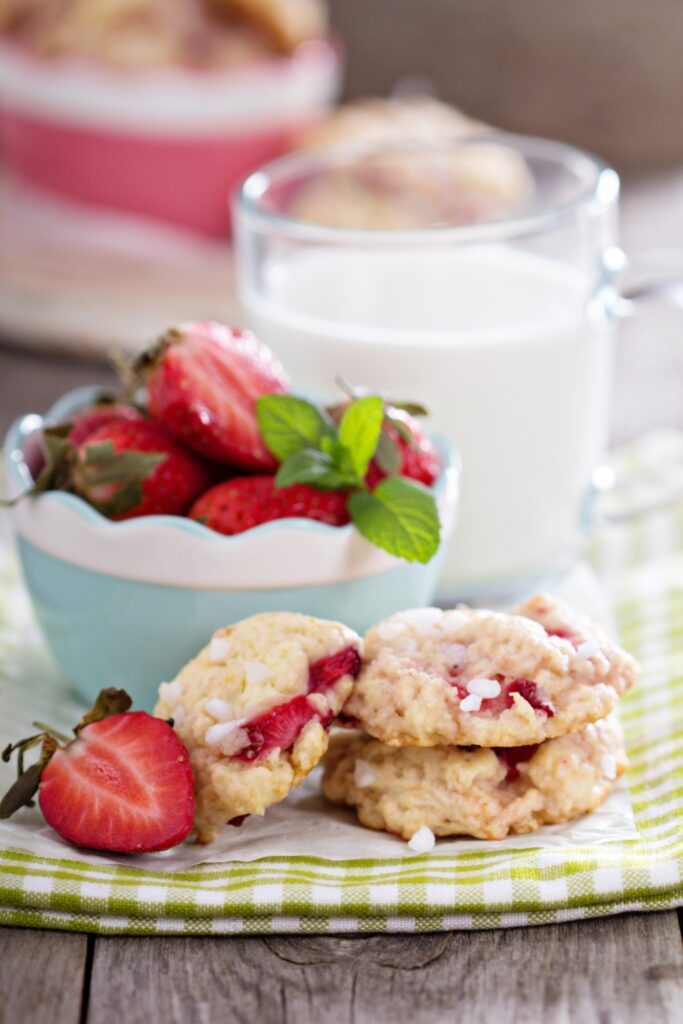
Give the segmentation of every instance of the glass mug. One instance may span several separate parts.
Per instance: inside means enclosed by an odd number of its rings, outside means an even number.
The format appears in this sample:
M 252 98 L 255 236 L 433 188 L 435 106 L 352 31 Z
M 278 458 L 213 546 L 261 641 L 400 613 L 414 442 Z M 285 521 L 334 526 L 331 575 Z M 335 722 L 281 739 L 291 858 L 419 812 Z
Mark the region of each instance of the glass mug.
M 493 133 L 460 141 L 331 148 L 289 155 L 249 176 L 234 204 L 237 288 L 245 323 L 277 352 L 299 389 L 337 400 L 336 378 L 377 389 L 396 399 L 421 401 L 429 410 L 428 430 L 447 436 L 460 451 L 463 464 L 461 507 L 455 537 L 446 557 L 442 594 L 466 600 L 515 593 L 570 570 L 582 552 L 596 473 L 607 448 L 617 316 L 631 306 L 615 285 L 624 261 L 616 245 L 619 180 L 615 171 L 591 155 L 552 141 Z

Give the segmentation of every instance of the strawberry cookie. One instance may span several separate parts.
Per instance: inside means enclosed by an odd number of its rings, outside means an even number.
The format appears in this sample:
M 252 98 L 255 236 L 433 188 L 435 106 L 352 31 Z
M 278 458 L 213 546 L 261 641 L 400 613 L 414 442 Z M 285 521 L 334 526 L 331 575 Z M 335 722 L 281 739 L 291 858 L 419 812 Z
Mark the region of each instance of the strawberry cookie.
M 360 822 L 368 827 L 397 834 L 409 840 L 423 833 L 441 836 L 471 836 L 482 839 L 502 839 L 512 833 L 530 833 L 543 825 L 567 822 L 598 807 L 608 796 L 616 779 L 627 767 L 621 730 L 616 720 L 607 719 L 588 726 L 581 732 L 522 748 L 472 749 L 445 746 L 426 749 L 413 747 L 392 748 L 359 733 L 341 733 L 333 737 L 325 763 L 323 790 L 330 802 L 355 806 Z
M 426 747 L 444 744 L 511 747 L 532 744 L 580 730 L 609 714 L 638 676 L 637 662 L 591 622 L 548 596 L 539 595 L 509 614 L 465 608 L 446 611 L 429 607 L 399 613 L 371 628 L 365 640 L 365 665 L 343 714 L 374 737 L 390 745 Z
M 196 788 L 196 822 L 199 842 L 211 842 L 227 823 L 240 824 L 244 815 L 263 814 L 268 807 L 280 801 L 317 765 L 327 749 L 329 725 L 349 695 L 361 665 L 361 640 L 344 625 L 299 614 L 282 612 L 258 614 L 215 633 L 209 644 L 184 668 L 173 682 L 162 684 L 155 712 L 160 717 L 173 719 L 177 733 L 190 753 Z

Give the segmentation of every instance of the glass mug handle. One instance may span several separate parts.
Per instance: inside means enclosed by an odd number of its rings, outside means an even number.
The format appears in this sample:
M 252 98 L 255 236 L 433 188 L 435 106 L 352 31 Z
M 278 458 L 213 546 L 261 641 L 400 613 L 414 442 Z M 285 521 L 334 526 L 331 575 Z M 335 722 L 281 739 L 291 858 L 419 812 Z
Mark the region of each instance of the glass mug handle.
M 653 301 L 664 302 L 677 308 L 683 313 L 683 250 L 646 253 L 631 261 L 619 247 L 614 246 L 607 249 L 603 257 L 604 279 L 600 294 L 600 300 L 608 316 L 615 320 L 627 319 L 638 312 L 641 305 Z M 591 526 L 598 526 L 628 523 L 644 515 L 665 509 L 683 500 L 683 464 L 681 468 L 681 481 L 663 497 L 634 504 L 626 510 L 617 512 L 596 512 L 595 503 L 596 499 L 615 490 L 618 486 L 617 475 L 612 465 L 602 464 L 595 469 L 592 480 L 593 501 L 592 502 Z

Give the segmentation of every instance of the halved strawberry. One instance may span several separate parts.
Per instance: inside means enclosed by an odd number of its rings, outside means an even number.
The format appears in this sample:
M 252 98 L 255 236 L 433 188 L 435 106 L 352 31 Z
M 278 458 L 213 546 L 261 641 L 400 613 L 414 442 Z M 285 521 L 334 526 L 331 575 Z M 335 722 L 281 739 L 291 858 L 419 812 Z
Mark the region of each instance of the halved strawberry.
M 150 852 L 167 849 L 181 842 L 192 830 L 194 817 L 193 777 L 187 752 L 171 727 L 164 721 L 140 711 L 118 714 L 86 726 L 69 746 L 56 752 L 43 771 L 39 791 L 39 804 L 46 821 L 63 837 L 77 846 L 128 853 Z
M 182 325 L 169 331 L 136 365 L 146 381 L 149 411 L 177 438 L 199 453 L 215 460 L 254 470 L 275 470 L 277 463 L 261 438 L 255 413 L 256 398 L 269 393 L 288 391 L 288 382 L 284 371 L 269 349 L 252 334 L 214 322 L 201 322 Z
M 2 760 L 7 761 L 14 750 L 19 750 L 19 777 L 0 804 L 0 818 L 8 817 L 21 806 L 30 805 L 37 788 L 40 807 L 47 822 L 64 838 L 80 847 L 124 853 L 152 852 L 169 848 L 186 839 L 194 825 L 194 797 L 193 776 L 188 754 L 169 723 L 143 712 L 128 712 L 132 700 L 123 690 L 102 690 L 96 703 L 75 729 L 76 738 L 70 741 L 48 730 L 5 749 Z M 23 758 L 27 749 L 42 744 L 40 761 L 24 771 Z
M 228 535 L 240 533 L 266 522 L 292 517 L 310 519 L 336 526 L 343 525 L 351 521 L 347 510 L 347 492 L 321 491 L 307 484 L 296 484 L 282 488 L 277 487 L 272 476 L 253 476 L 249 477 L 237 477 L 213 487 L 195 501 L 189 512 L 190 518 L 200 521 L 213 530 Z

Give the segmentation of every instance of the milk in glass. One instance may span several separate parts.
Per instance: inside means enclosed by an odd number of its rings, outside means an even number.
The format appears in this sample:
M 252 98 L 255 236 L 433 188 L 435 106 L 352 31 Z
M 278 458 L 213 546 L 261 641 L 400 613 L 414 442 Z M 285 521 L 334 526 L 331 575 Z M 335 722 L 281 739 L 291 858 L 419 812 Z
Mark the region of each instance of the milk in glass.
M 282 359 L 297 387 L 328 399 L 340 398 L 334 382 L 339 375 L 351 383 L 375 387 L 398 399 L 414 399 L 429 407 L 428 430 L 448 437 L 460 452 L 463 464 L 461 505 L 455 538 L 446 560 L 444 582 L 447 592 L 464 598 L 494 589 L 508 589 L 570 566 L 578 554 L 590 493 L 591 476 L 606 446 L 613 338 L 586 280 L 577 269 L 547 257 L 500 244 L 467 248 L 359 248 L 290 252 L 279 262 L 274 258 L 261 270 L 267 277 L 258 293 L 248 284 L 241 294 L 247 323 Z

